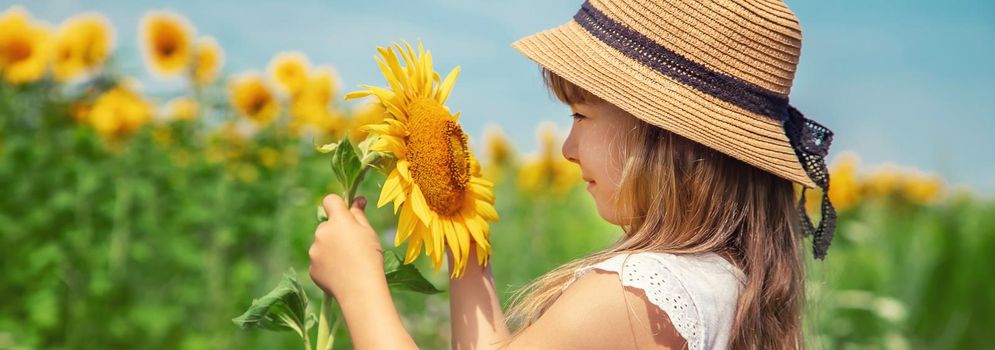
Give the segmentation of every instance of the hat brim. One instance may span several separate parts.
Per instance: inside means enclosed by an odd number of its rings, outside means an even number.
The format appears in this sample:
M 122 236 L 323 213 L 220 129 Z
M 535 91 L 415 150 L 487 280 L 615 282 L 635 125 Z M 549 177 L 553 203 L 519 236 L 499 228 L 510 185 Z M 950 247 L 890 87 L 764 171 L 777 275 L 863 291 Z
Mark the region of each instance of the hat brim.
M 634 60 L 597 39 L 575 21 L 572 20 L 560 26 L 531 35 L 514 42 L 512 46 L 530 59 L 591 93 L 647 122 L 687 138 L 778 176 L 810 188 L 817 187 L 804 170 L 785 133 L 783 123 L 765 116 L 751 112 L 685 85 Z

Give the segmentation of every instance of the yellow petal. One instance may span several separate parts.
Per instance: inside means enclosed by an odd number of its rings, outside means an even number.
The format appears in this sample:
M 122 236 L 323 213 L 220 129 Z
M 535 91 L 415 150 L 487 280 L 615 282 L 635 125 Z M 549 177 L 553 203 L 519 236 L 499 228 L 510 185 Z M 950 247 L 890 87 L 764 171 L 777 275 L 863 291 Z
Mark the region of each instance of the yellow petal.
M 372 93 L 371 91 L 367 90 L 358 90 L 360 91 L 355 91 L 347 93 L 344 97 L 346 100 L 365 97 L 371 95 Z
M 394 199 L 397 195 L 401 193 L 403 189 L 400 183 L 400 175 L 398 171 L 394 170 L 388 176 L 383 185 L 377 205 L 378 208 L 382 207 Z
M 444 231 L 441 220 L 433 213 L 431 220 L 431 233 L 433 245 L 433 251 L 432 258 L 434 267 L 437 272 L 441 266 L 442 257 L 445 253 L 445 250 L 443 242 L 443 237 Z
M 464 217 L 463 221 L 464 221 L 467 230 L 470 234 L 474 242 L 475 242 L 479 245 L 482 245 L 489 248 L 490 244 L 487 240 L 484 235 L 484 230 L 479 223 L 471 218 Z
M 460 267 L 464 258 L 462 254 L 463 249 L 461 245 L 462 243 L 459 238 L 453 222 L 446 219 L 440 219 L 443 232 L 445 237 L 445 241 L 451 249 L 453 253 L 454 264 L 454 271 L 459 270 Z
M 422 245 L 424 244 L 423 236 L 420 232 L 415 232 L 411 237 L 408 243 L 404 264 L 409 264 L 417 258 L 420 253 L 422 249 Z
M 397 247 L 412 234 L 417 224 L 414 214 L 410 209 L 406 207 L 401 212 L 398 221 L 398 225 L 394 243 Z M 411 244 L 409 241 L 409 247 Z
M 422 192 L 417 184 L 411 186 L 411 197 L 409 202 L 412 206 L 414 212 L 424 225 L 429 226 L 431 223 L 432 213 Z
M 460 248 L 459 251 L 464 263 L 464 265 L 469 255 L 470 242 L 470 238 L 469 233 L 466 226 L 464 224 L 462 219 L 458 221 L 453 221 L 451 222 L 455 230 L 455 234 L 460 244 Z
M 400 173 L 403 179 L 409 182 L 413 181 L 412 180 L 412 176 L 410 172 L 409 165 L 409 161 L 402 159 L 397 161 L 396 168 Z
M 459 74 L 461 68 L 457 66 L 449 73 L 443 82 L 439 89 L 436 99 L 438 102 L 444 104 L 446 101 Z
M 494 208 L 491 204 L 481 200 L 475 200 L 475 206 L 477 211 L 482 218 L 488 221 L 495 221 L 499 220 L 499 216 Z

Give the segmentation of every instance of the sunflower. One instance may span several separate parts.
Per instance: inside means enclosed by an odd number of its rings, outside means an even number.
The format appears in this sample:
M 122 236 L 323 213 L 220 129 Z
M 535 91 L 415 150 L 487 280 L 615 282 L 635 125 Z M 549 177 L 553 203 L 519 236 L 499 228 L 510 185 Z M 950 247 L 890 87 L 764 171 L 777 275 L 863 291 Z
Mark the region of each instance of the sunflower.
M 269 86 L 258 73 L 250 72 L 238 77 L 234 78 L 229 85 L 229 94 L 230 101 L 234 109 L 240 114 L 251 120 L 257 125 L 266 125 L 273 121 L 276 117 L 279 111 L 279 107 L 275 95 Z
M 44 75 L 50 54 L 50 34 L 48 28 L 32 21 L 29 14 L 23 8 L 15 6 L 0 14 L 0 73 L 9 83 L 18 84 L 37 81 Z
M 198 103 L 192 98 L 185 96 L 181 96 L 169 100 L 164 107 L 164 115 L 166 120 L 175 121 L 181 120 L 188 121 L 195 119 L 200 114 L 200 108 Z
M 349 139 L 353 144 L 357 144 L 367 138 L 368 134 L 362 127 L 367 125 L 383 123 L 386 113 L 384 107 L 378 103 L 368 103 L 354 111 L 349 122 Z
M 272 59 L 269 65 L 269 71 L 273 79 L 282 90 L 293 97 L 307 86 L 309 76 L 310 64 L 306 56 L 298 52 L 285 52 L 279 54 Z
M 513 147 L 504 132 L 496 125 L 490 125 L 485 128 L 484 141 L 487 158 L 486 163 L 483 167 L 483 172 L 486 178 L 499 182 L 501 176 L 508 167 L 512 165 L 515 156 Z
M 132 134 L 139 128 L 151 119 L 154 108 L 152 104 L 131 89 L 125 86 L 118 86 L 102 94 L 95 100 L 92 107 L 89 111 L 87 119 L 98 133 L 109 139 L 121 138 Z
M 98 69 L 105 63 L 113 48 L 114 42 L 114 32 L 107 18 L 97 13 L 86 13 L 71 17 L 60 26 L 59 33 L 55 39 L 53 51 L 53 73 L 55 78 L 60 81 L 66 81 L 71 80 L 82 74 L 88 73 Z
M 851 207 L 859 201 L 860 197 L 859 184 L 857 176 L 857 172 L 859 164 L 859 158 L 855 153 L 849 152 L 842 152 L 836 159 L 830 169 L 830 187 L 829 194 L 830 200 L 834 205 L 837 210 L 844 210 Z M 813 196 L 813 198 L 819 199 L 821 197 Z
M 550 193 L 557 196 L 566 195 L 572 188 L 580 183 L 581 175 L 579 167 L 575 164 L 563 158 L 559 153 L 558 141 L 554 124 L 546 122 L 538 126 L 537 132 L 540 143 L 539 154 L 530 161 L 526 162 L 519 171 L 518 178 L 519 187 L 527 193 Z
M 452 249 L 454 268 L 450 277 L 459 279 L 468 263 L 471 244 L 476 243 L 477 265 L 486 266 L 491 254 L 488 222 L 500 219 L 494 207 L 493 184 L 480 176 L 480 168 L 467 145 L 468 139 L 458 121 L 459 114 L 451 114 L 445 103 L 459 72 L 458 66 L 443 81 L 433 68 L 431 54 L 419 43 L 417 53 L 406 42 L 403 47 L 397 44 L 392 48 L 379 48 L 377 62 L 390 87 L 384 88 L 362 85 L 367 89 L 347 94 L 346 99 L 373 95 L 390 115 L 382 123 L 367 125 L 361 128 L 377 137 L 369 150 L 390 153 L 396 158 L 395 166 L 389 171 L 378 201 L 379 208 L 393 201 L 395 214 L 400 209 L 398 227 L 394 244 L 398 246 L 408 240 L 405 264 L 413 262 L 424 248 L 437 272 L 441 267 L 446 245 Z M 397 54 L 402 57 L 406 66 L 401 66 Z
M 172 12 L 158 11 L 153 11 L 148 13 L 142 18 L 140 31 L 142 39 L 141 43 L 146 61 L 152 72 L 164 76 L 172 76 L 180 73 L 189 66 L 191 59 L 193 29 L 182 17 Z
M 224 59 L 223 51 L 213 37 L 202 37 L 197 41 L 194 53 L 194 58 L 192 76 L 193 82 L 199 85 L 205 85 L 212 82 L 217 77 L 220 67 L 223 65 Z

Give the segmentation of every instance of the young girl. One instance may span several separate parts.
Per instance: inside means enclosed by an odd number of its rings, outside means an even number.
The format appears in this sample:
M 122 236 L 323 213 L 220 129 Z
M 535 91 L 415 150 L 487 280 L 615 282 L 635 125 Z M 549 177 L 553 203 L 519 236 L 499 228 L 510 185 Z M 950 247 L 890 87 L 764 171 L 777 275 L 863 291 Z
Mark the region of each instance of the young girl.
M 563 156 L 579 166 L 601 217 L 623 229 L 623 234 L 613 246 L 549 272 L 519 292 L 507 317 L 500 306 L 490 268 L 469 264 L 463 278 L 451 281 L 452 347 L 459 349 L 716 349 L 778 349 L 803 347 L 804 254 L 801 237 L 813 234 L 813 256 L 823 260 L 833 234 L 835 213 L 826 195 L 822 195 L 822 220 L 815 228 L 803 210 L 805 188 L 829 188 L 825 162 L 832 131 L 805 117 L 787 102 L 801 46 L 800 27 L 791 10 L 780 0 L 590 0 L 567 24 L 522 39 L 512 45 L 540 65 L 548 88 L 573 110 L 574 123 L 562 148 Z M 357 349 L 397 349 L 418 347 L 401 325 L 383 276 L 380 242 L 363 215 L 364 199 L 348 209 L 341 198 L 330 194 L 323 203 L 330 219 L 318 227 L 311 250 L 311 275 L 318 285 L 337 298 Z M 794 182 L 803 186 L 797 205 Z M 511 335 L 506 318 L 519 326 Z

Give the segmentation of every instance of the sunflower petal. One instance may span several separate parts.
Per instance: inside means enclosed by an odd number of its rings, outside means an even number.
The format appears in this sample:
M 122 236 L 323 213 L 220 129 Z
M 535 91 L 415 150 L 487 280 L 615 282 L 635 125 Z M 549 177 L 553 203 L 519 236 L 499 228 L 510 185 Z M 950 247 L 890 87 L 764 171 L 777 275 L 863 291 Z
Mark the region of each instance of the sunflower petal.
M 471 218 L 464 217 L 463 221 L 465 224 L 467 230 L 471 236 L 474 242 L 475 242 L 479 245 L 482 245 L 489 248 L 490 244 L 484 236 L 483 226 L 482 228 L 478 222 Z
M 413 212 L 408 208 L 404 208 L 401 212 L 398 219 L 398 225 L 394 243 L 395 247 L 398 246 L 408 238 L 414 231 L 416 222 L 414 221 L 415 217 Z
M 493 205 L 482 200 L 475 200 L 475 206 L 477 211 L 482 218 L 488 221 L 498 221 L 499 217 Z
M 377 57 L 375 57 L 377 64 L 388 83 L 393 91 L 402 91 L 402 87 L 396 76 L 393 72 L 387 65 L 384 61 Z
M 458 76 L 461 69 L 460 66 L 457 66 L 449 73 L 443 82 L 439 89 L 436 99 L 439 103 L 445 103 L 447 99 Z
M 412 205 L 412 209 L 423 224 L 427 226 L 431 224 L 432 213 L 422 192 L 417 184 L 411 185 L 411 198 L 410 202 Z
M 413 180 L 412 175 L 409 168 L 410 164 L 408 160 L 404 159 L 399 159 L 396 164 L 396 168 L 400 173 L 405 180 L 409 182 Z
M 372 91 L 368 90 L 360 90 L 351 92 L 345 94 L 344 99 L 348 100 L 351 99 L 360 98 L 368 96 L 372 94 Z
M 460 255 L 463 259 L 464 263 L 469 256 L 470 242 L 470 238 L 469 233 L 467 228 L 463 222 L 462 217 L 458 217 L 461 219 L 458 221 L 451 221 L 452 224 L 455 230 L 455 234 L 460 244 Z
M 377 205 L 378 209 L 382 207 L 393 200 L 402 192 L 403 188 L 400 182 L 400 174 L 394 169 L 387 177 L 381 190 L 379 199 Z
M 412 235 L 408 243 L 404 264 L 409 264 L 415 260 L 421 252 L 424 242 L 422 234 L 416 232 L 416 233 Z

